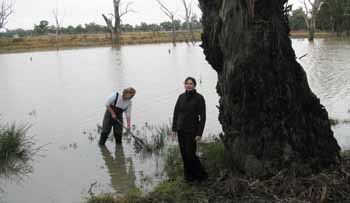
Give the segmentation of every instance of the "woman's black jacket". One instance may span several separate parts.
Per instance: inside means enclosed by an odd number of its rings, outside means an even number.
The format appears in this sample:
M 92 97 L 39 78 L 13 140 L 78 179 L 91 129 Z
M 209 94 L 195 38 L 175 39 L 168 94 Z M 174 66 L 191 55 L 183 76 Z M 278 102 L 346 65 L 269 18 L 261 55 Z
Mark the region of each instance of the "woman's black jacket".
M 204 97 L 200 94 L 195 90 L 191 91 L 187 91 L 180 95 L 176 103 L 174 111 L 173 118 L 172 130 L 175 132 L 182 131 L 182 132 L 193 133 L 197 136 L 202 136 L 206 120 L 206 108 L 205 101 Z

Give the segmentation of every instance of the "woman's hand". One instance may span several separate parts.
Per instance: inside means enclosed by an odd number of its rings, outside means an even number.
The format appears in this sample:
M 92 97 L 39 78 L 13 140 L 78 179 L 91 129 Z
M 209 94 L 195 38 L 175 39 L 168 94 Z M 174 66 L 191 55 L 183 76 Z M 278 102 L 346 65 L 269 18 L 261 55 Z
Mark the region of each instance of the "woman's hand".
M 201 136 L 196 136 L 195 139 L 197 142 L 201 140 Z
M 117 119 L 117 115 L 114 113 L 112 113 L 112 118 L 116 120 Z

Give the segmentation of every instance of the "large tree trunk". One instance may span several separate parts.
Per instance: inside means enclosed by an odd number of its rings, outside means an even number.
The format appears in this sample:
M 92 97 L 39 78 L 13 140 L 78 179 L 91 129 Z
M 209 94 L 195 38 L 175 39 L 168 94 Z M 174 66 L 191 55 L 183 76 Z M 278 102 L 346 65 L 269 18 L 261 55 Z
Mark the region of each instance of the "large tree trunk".
M 224 133 L 222 139 L 225 145 L 227 162 L 231 165 L 232 169 L 253 176 L 260 177 L 273 175 L 284 169 L 288 169 L 291 174 L 304 175 L 319 171 L 324 168 L 338 163 L 340 149 L 331 129 L 327 111 L 310 89 L 305 72 L 301 66 L 296 61 L 296 57 L 290 41 L 287 13 L 284 9 L 285 0 L 199 0 L 203 14 L 203 20 L 204 31 L 202 35 L 203 47 L 206 58 L 218 74 L 217 92 L 220 96 L 219 117 Z
M 194 45 L 196 41 L 194 33 L 193 28 L 192 22 L 190 22 L 189 26 L 191 37 L 192 42 Z
M 176 46 L 176 32 L 175 21 L 176 20 L 172 19 L 172 41 L 174 46 Z
M 309 29 L 309 33 L 308 40 L 312 42 L 313 40 L 314 42 L 315 32 L 316 25 L 315 20 L 316 20 L 314 16 L 311 20 Z
M 111 44 L 113 47 L 114 43 L 115 45 L 117 41 L 116 36 L 114 32 L 114 30 L 111 20 L 107 18 L 103 13 L 102 16 L 104 19 L 107 25 L 108 30 L 110 35 L 111 40 Z
M 59 50 L 60 45 L 59 44 L 59 37 L 60 31 L 59 33 L 59 28 L 56 28 L 55 39 L 56 37 L 56 50 Z
M 118 45 L 120 42 L 120 27 L 121 23 L 120 12 L 120 0 L 113 0 L 114 12 L 114 29 L 113 27 L 114 31 L 114 35 L 115 41 Z

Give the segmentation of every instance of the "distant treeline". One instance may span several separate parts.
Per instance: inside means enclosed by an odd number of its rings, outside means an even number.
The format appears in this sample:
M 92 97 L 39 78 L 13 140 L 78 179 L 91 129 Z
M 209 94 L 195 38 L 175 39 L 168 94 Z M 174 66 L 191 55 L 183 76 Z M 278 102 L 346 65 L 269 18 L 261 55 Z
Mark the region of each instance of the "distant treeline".
M 319 13 L 317 17 L 316 24 L 317 29 L 321 31 L 334 32 L 341 36 L 344 32 L 349 36 L 350 28 L 350 0 L 325 0 L 320 8 Z M 293 10 L 289 18 L 290 26 L 292 30 L 305 30 L 307 29 L 305 21 L 305 14 L 302 8 L 298 8 L 300 9 Z
M 0 37 L 10 37 L 17 36 L 21 37 L 26 36 L 35 36 L 52 34 L 56 34 L 56 27 L 53 25 L 49 25 L 49 22 L 46 20 L 41 20 L 38 25 L 34 25 L 33 29 L 26 30 L 22 29 L 7 30 L 6 32 L 0 33 Z M 104 25 L 100 25 L 93 22 L 83 25 L 71 26 L 63 27 L 59 29 L 60 34 L 89 34 L 108 33 L 108 28 Z M 134 26 L 129 24 L 121 24 L 121 32 L 149 32 L 168 31 L 172 31 L 172 22 L 166 21 L 159 24 L 151 24 L 143 23 Z M 176 19 L 174 23 L 176 30 L 183 30 L 187 29 L 187 23 Z M 197 20 L 192 20 L 192 25 L 193 29 L 201 29 L 202 27 L 201 23 Z
M 324 0 L 324 1 L 317 16 L 316 25 L 318 31 L 334 32 L 341 36 L 344 33 L 350 36 L 350 0 Z M 33 36 L 55 34 L 57 28 L 53 25 L 49 25 L 48 20 L 41 20 L 38 25 L 34 25 L 33 29 L 26 30 L 22 29 L 8 30 L 6 32 L 0 33 L 0 37 L 27 36 Z M 84 25 L 70 26 L 60 28 L 59 34 L 89 34 L 108 33 L 107 26 L 97 24 L 93 22 Z M 159 24 L 152 24 L 142 23 L 138 25 L 122 24 L 121 29 L 122 32 L 148 32 L 171 31 L 172 27 L 172 23 L 170 21 L 166 21 Z M 303 8 L 299 8 L 290 12 L 289 19 L 291 30 L 297 31 L 300 30 L 307 30 L 306 23 L 306 16 Z M 176 19 L 174 22 L 176 30 L 187 30 L 187 23 Z M 201 23 L 197 16 L 191 20 L 193 29 L 202 29 Z

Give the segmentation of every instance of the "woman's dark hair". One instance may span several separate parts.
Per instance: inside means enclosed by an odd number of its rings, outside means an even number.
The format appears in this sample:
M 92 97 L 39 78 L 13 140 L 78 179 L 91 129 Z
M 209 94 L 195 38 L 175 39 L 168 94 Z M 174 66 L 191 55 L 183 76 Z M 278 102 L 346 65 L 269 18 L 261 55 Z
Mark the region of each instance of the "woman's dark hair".
M 196 87 L 196 83 L 197 85 L 195 78 L 191 77 L 187 77 L 184 82 L 186 83 L 187 81 L 191 80 L 193 82 L 194 86 L 195 87 Z

